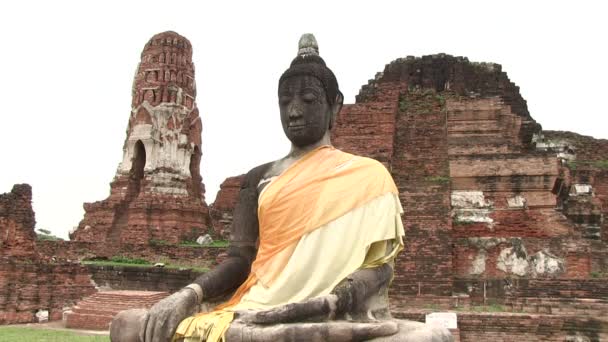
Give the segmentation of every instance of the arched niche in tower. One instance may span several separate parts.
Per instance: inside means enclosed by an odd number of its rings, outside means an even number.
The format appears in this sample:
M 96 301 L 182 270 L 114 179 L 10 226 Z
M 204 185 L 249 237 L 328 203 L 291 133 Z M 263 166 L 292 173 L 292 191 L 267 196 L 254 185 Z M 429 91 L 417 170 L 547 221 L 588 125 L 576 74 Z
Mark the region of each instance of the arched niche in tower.
M 135 144 L 133 148 L 133 153 L 132 164 L 130 172 L 131 178 L 135 180 L 140 181 L 144 176 L 144 170 L 146 163 L 146 151 L 144 145 L 140 139 Z

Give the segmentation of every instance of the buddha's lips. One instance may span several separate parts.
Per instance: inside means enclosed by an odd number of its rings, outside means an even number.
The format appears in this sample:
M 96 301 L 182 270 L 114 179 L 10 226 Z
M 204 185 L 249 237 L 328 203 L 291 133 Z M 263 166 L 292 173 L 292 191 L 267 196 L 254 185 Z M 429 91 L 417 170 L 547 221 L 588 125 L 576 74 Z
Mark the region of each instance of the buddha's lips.
M 289 125 L 288 128 L 293 130 L 297 130 L 305 128 L 308 125 L 304 124 L 291 124 L 293 125 Z

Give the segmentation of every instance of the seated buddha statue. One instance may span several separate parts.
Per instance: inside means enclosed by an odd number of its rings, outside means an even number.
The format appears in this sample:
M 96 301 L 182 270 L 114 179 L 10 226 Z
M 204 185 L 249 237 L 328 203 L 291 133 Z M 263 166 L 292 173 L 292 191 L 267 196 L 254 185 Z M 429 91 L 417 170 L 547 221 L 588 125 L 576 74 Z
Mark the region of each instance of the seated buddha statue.
M 244 178 L 234 212 L 228 257 L 212 270 L 204 274 L 183 289 L 160 301 L 148 310 L 139 309 L 124 311 L 115 317 L 111 325 L 111 341 L 229 341 L 452 341 L 448 330 L 429 327 L 422 323 L 396 320 L 391 317 L 388 305 L 388 288 L 392 279 L 395 257 L 403 248 L 402 210 L 395 184 L 388 170 L 376 160 L 340 151 L 331 145 L 330 132 L 344 101 L 334 74 L 319 55 L 318 45 L 313 35 L 307 34 L 300 39 L 298 54 L 278 81 L 278 102 L 282 127 L 291 144 L 291 149 L 284 158 L 255 167 Z M 200 303 L 209 302 L 226 294 L 231 294 L 228 300 L 208 312 L 200 312 Z

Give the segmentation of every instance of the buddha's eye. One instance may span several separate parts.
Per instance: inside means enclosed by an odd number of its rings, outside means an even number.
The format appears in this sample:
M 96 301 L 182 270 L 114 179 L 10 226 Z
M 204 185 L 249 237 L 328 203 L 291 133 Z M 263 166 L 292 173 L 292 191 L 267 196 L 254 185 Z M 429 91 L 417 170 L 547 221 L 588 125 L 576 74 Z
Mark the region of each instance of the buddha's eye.
M 292 97 L 289 95 L 281 95 L 279 98 L 279 102 L 281 105 L 285 105 L 289 103 L 291 101 Z
M 312 103 L 316 101 L 317 100 L 317 96 L 314 93 L 308 92 L 302 95 L 302 97 L 303 101 L 308 103 Z

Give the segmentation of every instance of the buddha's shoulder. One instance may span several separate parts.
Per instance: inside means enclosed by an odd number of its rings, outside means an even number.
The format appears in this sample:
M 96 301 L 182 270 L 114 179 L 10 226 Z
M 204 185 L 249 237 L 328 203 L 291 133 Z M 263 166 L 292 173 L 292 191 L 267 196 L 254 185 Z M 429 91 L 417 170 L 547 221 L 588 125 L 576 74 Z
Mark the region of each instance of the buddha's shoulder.
M 275 163 L 274 161 L 259 165 L 255 167 L 248 171 L 245 175 L 241 186 L 242 188 L 250 186 L 257 186 L 261 179 L 263 179 L 267 173 L 272 167 Z
M 357 164 L 366 166 L 365 169 L 369 172 L 379 173 L 384 174 L 388 174 L 389 172 L 385 165 L 377 160 L 372 158 L 354 154 L 350 154 L 353 160 L 357 162 Z

